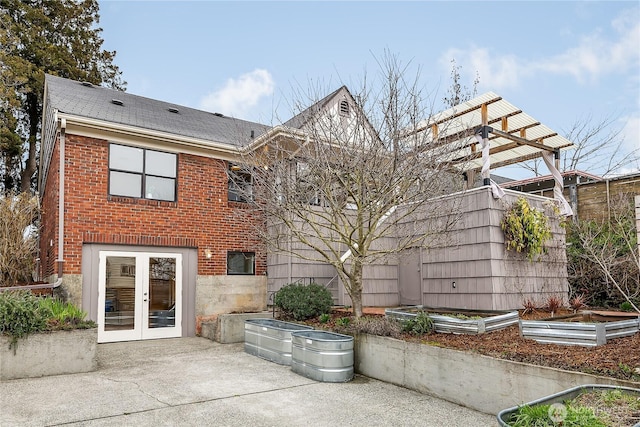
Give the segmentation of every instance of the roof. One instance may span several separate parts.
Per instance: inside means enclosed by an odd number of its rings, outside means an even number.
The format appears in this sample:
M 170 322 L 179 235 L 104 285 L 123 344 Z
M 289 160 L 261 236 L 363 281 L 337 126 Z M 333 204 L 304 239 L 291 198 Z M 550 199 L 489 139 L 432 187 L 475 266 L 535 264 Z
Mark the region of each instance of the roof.
M 267 131 L 270 126 L 234 118 L 148 98 L 112 89 L 50 75 L 46 75 L 47 95 L 48 107 L 66 114 L 162 132 L 235 146 L 242 146 L 247 144 L 255 137 Z
M 521 180 L 501 183 L 502 188 L 510 188 L 520 186 L 547 181 L 554 180 L 553 176 L 549 174 L 550 175 L 538 176 Z M 560 173 L 564 178 L 569 177 L 574 177 L 585 178 L 586 181 L 599 181 L 603 179 L 602 177 L 582 171 L 578 170 L 572 170 Z
M 573 146 L 572 142 L 558 134 L 554 131 L 493 92 L 489 92 L 440 113 L 421 123 L 418 132 L 427 132 L 433 146 L 442 151 L 444 159 L 460 169 L 469 170 L 480 169 L 482 165 L 481 148 L 474 136 L 483 125 L 489 127 L 490 161 L 492 169 L 540 157 L 544 151 L 567 149 Z M 486 120 L 483 124 L 483 116 L 486 111 Z
M 346 91 L 351 98 L 351 95 L 346 86 L 343 86 L 313 104 L 284 123 L 285 126 L 296 129 L 300 129 L 320 111 L 324 109 L 331 100 L 342 91 Z

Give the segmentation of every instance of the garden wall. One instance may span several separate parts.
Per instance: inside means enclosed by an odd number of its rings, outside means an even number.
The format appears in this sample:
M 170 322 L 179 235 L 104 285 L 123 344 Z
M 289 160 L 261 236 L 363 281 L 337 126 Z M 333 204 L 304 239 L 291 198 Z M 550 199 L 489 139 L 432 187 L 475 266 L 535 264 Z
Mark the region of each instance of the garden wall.
M 90 329 L 52 332 L 32 334 L 25 338 L 19 339 L 15 348 L 9 348 L 10 342 L 9 338 L 5 336 L 0 336 L 0 380 L 4 380 L 76 373 L 93 371 L 97 369 L 97 329 Z
M 496 414 L 501 410 L 538 399 L 583 384 L 608 384 L 640 388 L 640 383 L 620 380 L 509 361 L 476 354 L 372 335 L 360 334 L 355 341 L 355 371 L 363 375 L 425 393 L 489 414 Z

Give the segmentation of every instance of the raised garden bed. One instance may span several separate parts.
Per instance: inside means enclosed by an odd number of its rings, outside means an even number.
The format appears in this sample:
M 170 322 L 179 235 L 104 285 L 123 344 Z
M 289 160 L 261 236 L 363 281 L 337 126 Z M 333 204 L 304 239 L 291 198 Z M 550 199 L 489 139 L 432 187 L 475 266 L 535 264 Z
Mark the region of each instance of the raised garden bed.
M 536 320 L 519 320 L 520 333 L 522 337 L 535 340 L 536 342 L 548 344 L 573 345 L 592 347 L 603 345 L 609 340 L 616 338 L 634 335 L 640 330 L 640 317 L 636 314 L 617 312 L 589 311 L 583 311 L 578 313 L 559 317 Z
M 572 388 L 522 405 L 500 411 L 497 416 L 499 425 L 503 427 L 524 426 L 563 425 L 564 422 L 569 422 L 571 418 L 581 416 L 583 421 L 580 425 L 628 427 L 640 427 L 640 389 L 607 385 L 597 385 L 589 384 Z
M 313 327 L 299 324 L 272 319 L 264 318 L 246 319 L 244 323 L 245 342 L 244 346 L 245 352 L 282 365 L 291 365 L 292 357 L 292 333 L 296 331 L 313 330 Z
M 97 328 L 87 329 L 65 330 L 49 332 L 35 333 L 19 340 L 16 344 L 12 345 L 9 337 L 0 335 L 0 380 L 5 380 L 87 372 L 95 371 L 97 367 Z
M 401 320 L 408 320 L 414 318 L 421 312 L 426 312 L 433 321 L 435 331 L 439 333 L 474 334 L 481 334 L 506 328 L 517 323 L 519 319 L 519 315 L 517 311 L 500 311 L 474 310 L 443 308 L 419 306 L 385 309 L 385 316 L 392 317 Z

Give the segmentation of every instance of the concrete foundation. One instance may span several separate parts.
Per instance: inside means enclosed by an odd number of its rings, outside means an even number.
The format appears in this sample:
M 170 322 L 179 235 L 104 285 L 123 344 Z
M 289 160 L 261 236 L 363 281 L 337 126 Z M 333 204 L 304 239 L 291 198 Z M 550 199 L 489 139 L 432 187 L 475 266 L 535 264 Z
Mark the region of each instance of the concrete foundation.
M 267 306 L 266 296 L 267 280 L 266 276 L 247 276 L 243 275 L 233 276 L 206 276 L 198 275 L 196 281 L 195 303 L 195 316 L 207 316 L 216 314 L 238 312 L 236 313 L 257 312 L 266 310 Z
M 214 320 L 203 322 L 201 329 L 201 336 L 223 344 L 244 342 L 244 321 L 248 319 L 257 318 L 273 318 L 272 312 L 261 312 L 259 313 L 222 314 Z
M 95 371 L 97 367 L 97 358 L 96 354 L 97 342 L 97 329 L 87 329 L 83 330 L 60 331 L 32 334 L 25 338 L 19 339 L 16 346 L 10 349 L 10 339 L 5 336 L 0 336 L 0 380 L 6 380 Z

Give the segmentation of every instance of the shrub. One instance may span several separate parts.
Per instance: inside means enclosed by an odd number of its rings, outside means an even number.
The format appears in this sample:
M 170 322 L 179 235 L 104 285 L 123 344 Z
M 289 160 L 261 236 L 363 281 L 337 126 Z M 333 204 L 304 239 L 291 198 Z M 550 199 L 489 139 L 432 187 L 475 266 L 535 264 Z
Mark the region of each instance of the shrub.
M 293 283 L 285 286 L 275 293 L 274 304 L 278 307 L 283 317 L 298 320 L 304 320 L 316 317 L 322 314 L 329 313 L 332 305 L 332 297 L 330 291 L 321 285 L 313 283 L 308 285 L 298 284 Z
M 506 210 L 504 217 L 501 222 L 501 227 L 505 236 L 505 244 L 508 250 L 514 250 L 519 253 L 524 253 L 530 261 L 537 259 L 537 257 L 546 252 L 545 243 L 552 238 L 551 228 L 545 213 L 530 206 L 528 202 L 524 197 L 520 197 L 510 208 Z
M 522 306 L 523 304 L 524 311 L 523 309 L 523 314 L 533 313 L 537 311 L 539 304 L 534 300 L 530 298 L 528 298 L 524 300 Z
M 327 323 L 331 318 L 330 314 L 326 313 L 324 313 L 319 316 L 319 322 L 322 323 Z
M 544 306 L 544 309 L 549 312 L 553 313 L 557 312 L 560 308 L 564 307 L 564 302 L 562 297 L 555 295 L 550 295 L 547 299 Z
M 402 326 L 398 320 L 380 316 L 371 317 L 367 316 L 363 316 L 352 321 L 348 316 L 337 320 L 335 328 L 337 332 L 350 335 L 362 333 L 381 336 L 387 336 L 397 338 L 401 337 Z M 339 321 L 345 318 L 345 321 L 341 322 Z
M 570 299 L 569 304 L 572 309 L 576 312 L 579 310 L 587 308 L 587 305 L 585 301 L 585 297 L 584 294 L 579 294 L 581 295 L 576 295 L 572 298 Z
M 434 327 L 433 321 L 426 312 L 420 311 L 415 317 L 408 320 L 404 323 L 403 327 L 403 331 L 414 335 L 418 335 L 427 334 L 433 331 Z
M 93 327 L 93 322 L 85 320 L 87 313 L 76 307 L 76 306 L 69 302 L 64 302 L 55 298 L 44 298 L 40 300 L 40 306 L 46 313 L 48 320 L 48 326 L 53 329 L 70 329 L 82 327 Z
M 31 333 L 42 331 L 46 329 L 47 325 L 48 311 L 41 306 L 39 298 L 29 291 L 6 291 L 0 293 L 0 333 L 10 336 L 10 347 L 16 345 L 18 339 L 26 336 Z
M 23 282 L 31 282 L 35 263 L 35 254 L 37 249 L 36 228 L 32 226 L 36 221 L 39 213 L 38 198 L 24 193 L 19 195 L 9 194 L 0 197 L 0 238 L 0 279 L 0 286 L 11 286 Z

